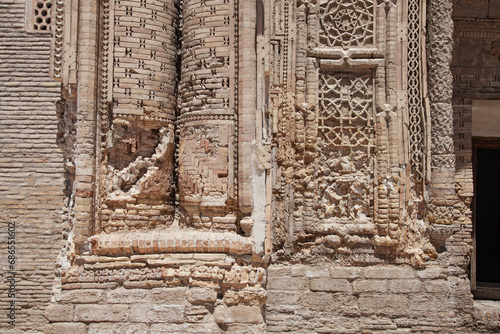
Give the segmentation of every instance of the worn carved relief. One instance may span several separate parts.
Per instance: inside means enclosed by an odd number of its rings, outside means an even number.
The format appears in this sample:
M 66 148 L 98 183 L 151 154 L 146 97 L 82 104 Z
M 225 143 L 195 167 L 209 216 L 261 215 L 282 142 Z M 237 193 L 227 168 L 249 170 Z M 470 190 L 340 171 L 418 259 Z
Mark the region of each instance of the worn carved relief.
M 450 0 L 49 0 L 28 0 L 33 3 L 52 4 L 52 76 L 62 83 L 62 97 L 57 106 L 59 144 L 65 154 L 66 196 L 63 227 L 67 243 L 59 257 L 55 296 L 47 314 L 47 332 L 70 329 L 92 332 L 126 328 L 138 331 L 168 331 L 177 333 L 364 332 L 379 330 L 418 332 L 429 328 L 433 317 L 442 321 L 434 331 L 453 331 L 460 313 L 469 316 L 471 306 L 454 302 L 470 292 L 464 286 L 470 240 L 471 192 L 470 175 L 455 176 L 449 63 L 451 47 Z M 463 33 L 493 35 L 472 19 Z M 499 54 L 493 44 L 486 49 L 493 58 Z M 442 310 L 428 317 L 421 309 Z M 456 202 L 455 184 L 463 203 Z
M 319 97 L 320 110 L 319 127 L 320 138 L 318 145 L 320 166 L 319 171 L 319 184 L 318 219 L 358 220 L 362 221 L 373 217 L 373 169 L 374 165 L 373 152 L 373 89 L 372 78 L 370 74 L 362 76 L 352 73 L 331 73 L 320 73 L 319 82 L 320 86 Z
M 101 158 L 104 163 L 101 176 L 102 208 L 98 230 L 109 232 L 166 226 L 173 222 L 175 198 L 174 169 L 175 136 L 177 73 L 176 63 L 178 47 L 177 38 L 180 12 L 177 1 L 167 1 L 148 3 L 143 1 L 123 2 L 113 1 L 103 3 L 102 27 L 104 31 L 101 79 L 101 109 L 103 148 Z
M 284 181 L 278 180 L 274 191 L 278 203 L 285 203 L 278 211 L 275 231 L 285 256 L 308 258 L 306 253 L 295 252 L 285 246 L 292 244 L 322 252 L 340 260 L 340 254 L 365 254 L 368 262 L 386 256 L 420 263 L 422 259 L 410 260 L 423 254 L 425 226 L 418 222 L 425 219 L 424 191 L 430 157 L 429 118 L 424 82 L 425 67 L 422 31 L 423 6 L 421 2 L 411 0 L 406 8 L 398 1 L 342 1 L 298 1 L 297 7 L 290 7 L 297 19 L 297 24 L 306 28 L 300 29 L 292 36 L 275 32 L 276 40 L 272 47 L 281 49 L 281 53 L 271 53 L 271 64 L 280 64 L 280 68 L 273 71 L 271 85 L 275 87 L 276 97 L 272 102 L 280 104 L 281 112 L 272 114 L 272 123 L 277 134 L 275 143 L 279 173 Z M 295 82 L 293 88 L 286 85 L 289 75 L 277 76 L 287 65 L 295 69 Z M 285 43 L 296 39 L 296 47 L 290 56 Z M 288 19 L 284 10 L 276 12 L 285 28 Z M 401 16 L 403 9 L 408 9 L 407 15 Z M 359 262 L 359 258 L 353 257 L 350 261 Z

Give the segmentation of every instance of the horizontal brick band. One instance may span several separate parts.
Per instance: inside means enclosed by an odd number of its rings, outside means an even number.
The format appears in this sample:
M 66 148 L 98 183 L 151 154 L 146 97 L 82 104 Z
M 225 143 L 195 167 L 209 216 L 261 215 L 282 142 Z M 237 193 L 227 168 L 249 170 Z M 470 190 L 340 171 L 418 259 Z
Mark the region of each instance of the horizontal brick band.
M 196 231 L 190 232 L 186 231 L 171 233 L 173 232 L 155 232 L 151 231 L 146 233 L 124 233 L 102 234 L 91 237 L 92 251 L 93 255 L 121 255 L 144 254 L 173 253 L 222 253 L 238 255 L 248 254 L 252 254 L 253 245 L 251 239 L 231 233 L 222 233 L 200 232 Z

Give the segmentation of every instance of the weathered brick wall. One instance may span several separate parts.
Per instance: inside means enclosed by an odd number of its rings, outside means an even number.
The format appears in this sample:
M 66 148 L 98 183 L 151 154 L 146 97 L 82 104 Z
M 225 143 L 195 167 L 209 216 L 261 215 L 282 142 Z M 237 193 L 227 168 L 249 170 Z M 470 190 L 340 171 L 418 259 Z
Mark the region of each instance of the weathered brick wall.
M 266 306 L 266 319 L 268 332 L 273 333 L 452 333 L 473 333 L 472 329 L 463 326 L 471 325 L 471 309 L 467 307 L 469 295 L 468 282 L 458 278 L 450 277 L 447 269 L 439 266 L 433 266 L 423 270 L 418 270 L 405 266 L 396 266 L 384 265 L 369 267 L 347 267 L 331 264 L 314 266 L 296 265 L 278 265 L 270 267 L 268 281 L 268 298 Z
M 0 332 L 4 333 L 12 331 L 31 330 L 35 332 L 42 331 L 45 323 L 44 310 L 50 301 L 54 275 L 54 261 L 61 247 L 62 235 L 60 221 L 63 198 L 63 164 L 62 151 L 56 146 L 57 122 L 55 102 L 60 96 L 59 84 L 49 78 L 50 33 L 26 33 L 25 28 L 25 0 L 0 1 L 0 269 Z M 7 233 L 8 223 L 15 223 L 16 289 L 15 303 L 16 309 L 16 318 L 15 327 L 7 324 L 7 308 L 13 298 L 9 298 L 7 294 L 8 285 L 6 279 L 8 275 Z
M 50 322 L 45 329 L 46 334 L 87 333 L 221 333 L 225 331 L 229 333 L 263 333 L 265 328 L 262 306 L 266 299 L 266 292 L 262 287 L 265 283 L 265 271 L 261 268 L 252 268 L 250 264 L 242 265 L 251 258 L 222 254 L 207 253 L 195 254 L 135 255 L 129 258 L 125 257 L 83 256 L 76 259 L 78 266 L 74 266 L 62 275 L 62 289 L 53 297 L 57 302 L 50 305 L 46 312 Z
M 471 6 L 460 2 L 455 3 L 454 22 L 455 26 L 454 37 L 454 47 L 453 60 L 451 67 L 454 76 L 453 87 L 454 135 L 456 162 L 456 181 L 460 186 L 456 194 L 466 203 L 470 203 L 473 195 L 472 142 L 472 103 L 474 99 L 479 100 L 500 99 L 500 62 L 498 58 L 499 50 L 497 42 L 500 37 L 500 25 L 498 21 L 500 14 L 492 10 L 488 11 L 488 7 L 477 4 Z
M 455 181 L 461 209 L 456 211 L 461 213 L 455 216 L 456 221 L 461 224 L 462 230 L 471 232 L 469 236 L 465 235 L 463 240 L 457 240 L 457 235 L 454 236 L 456 256 L 452 259 L 455 264 L 465 260 L 466 247 L 472 243 L 472 223 L 473 213 L 471 209 L 474 194 L 473 169 L 472 118 L 473 100 L 500 100 L 500 50 L 498 42 L 500 38 L 500 8 L 498 0 L 489 2 L 483 0 L 471 3 L 464 1 L 454 1 L 454 44 L 453 61 L 451 65 L 453 76 L 453 95 L 454 147 L 456 158 L 456 170 Z M 475 317 L 482 330 L 493 332 L 498 331 L 498 311 L 493 307 L 480 305 L 475 301 Z

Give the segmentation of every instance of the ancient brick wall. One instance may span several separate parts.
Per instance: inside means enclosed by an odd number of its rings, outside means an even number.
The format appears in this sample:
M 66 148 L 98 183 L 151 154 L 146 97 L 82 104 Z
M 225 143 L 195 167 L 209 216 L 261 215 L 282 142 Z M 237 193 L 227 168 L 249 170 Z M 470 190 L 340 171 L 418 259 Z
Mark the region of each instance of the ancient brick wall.
M 474 191 L 474 168 L 472 129 L 473 108 L 474 100 L 491 100 L 496 103 L 500 98 L 500 29 L 500 3 L 496 1 L 479 1 L 472 3 L 457 0 L 454 4 L 454 42 L 453 61 L 451 65 L 453 76 L 454 150 L 456 157 L 456 170 L 455 181 L 461 208 L 455 219 L 462 224 L 464 231 L 472 231 L 476 226 L 472 227 Z M 480 312 L 475 314 L 481 323 L 491 330 L 495 329 L 498 323 L 495 317 L 483 317 Z M 455 262 L 462 262 L 461 255 L 464 250 L 464 244 L 459 241 L 456 248 L 457 254 Z M 471 275 L 475 275 L 476 263 L 472 262 Z M 491 310 L 486 307 L 483 314 L 490 314 Z M 474 291 L 477 284 L 473 281 Z M 495 129 L 496 136 L 499 130 Z M 465 238 L 466 244 L 469 238 Z M 483 244 L 482 247 L 490 247 Z
M 0 333 L 20 331 L 42 332 L 46 321 L 44 311 L 50 301 L 54 277 L 54 264 L 62 245 L 63 229 L 62 221 L 65 214 L 63 210 L 64 168 L 62 152 L 56 143 L 58 132 L 58 120 L 55 102 L 61 97 L 60 84 L 49 78 L 51 36 L 50 31 L 35 28 L 28 23 L 25 27 L 26 0 L 0 2 L 0 223 Z M 6 280 L 12 276 L 9 263 L 7 244 L 9 236 L 13 236 L 15 226 L 15 298 L 7 296 L 12 285 Z M 15 327 L 7 324 L 11 300 L 15 302 Z M 27 12 L 35 18 L 42 17 L 41 10 L 48 10 L 44 2 L 38 14 Z
M 52 74 L 69 90 L 76 86 L 77 94 L 63 101 L 64 116 L 69 119 L 77 107 L 76 138 L 65 147 L 65 159 L 76 162 L 69 179 L 69 221 L 75 237 L 66 244 L 68 266 L 59 269 L 60 280 L 54 291 L 54 302 L 46 313 L 50 323 L 45 329 L 47 333 L 79 332 L 107 332 L 111 327 L 129 328 L 143 332 L 208 333 L 248 331 L 264 332 L 263 306 L 266 299 L 266 275 L 261 255 L 255 251 L 251 219 L 243 234 L 239 224 L 240 215 L 237 200 L 237 157 L 236 72 L 238 2 L 221 0 L 164 1 L 152 2 L 142 0 L 120 1 L 109 0 L 97 3 L 93 1 L 63 1 L 60 9 L 63 19 L 58 26 L 63 32 L 62 67 L 55 63 Z M 77 72 L 72 75 L 75 61 L 66 55 L 76 53 Z M 77 20 L 78 30 L 71 29 L 71 20 Z M 71 44 L 71 33 L 75 36 L 77 43 Z
M 276 265 L 269 268 L 268 297 L 266 308 L 267 331 L 271 333 L 414 333 L 467 333 L 471 331 L 461 327 L 471 324 L 470 309 L 462 309 L 460 305 L 465 305 L 464 300 L 468 298 L 468 284 L 459 279 L 449 278 L 449 271 L 443 267 L 433 267 L 417 271 L 410 267 L 384 265 L 368 267 L 348 267 L 337 265 L 308 265 Z
M 452 110 L 452 2 L 447 0 L 183 0 L 54 0 L 52 56 L 49 61 L 49 34 L 24 33 L 24 2 L 9 4 L 6 19 L 16 17 L 19 28 L 7 23 L 1 43 L 26 43 L 15 64 L 6 60 L 0 69 L 18 69 L 30 78 L 9 75 L 3 89 L 5 112 L 2 151 L 6 172 L 5 199 L 1 200 L 31 248 L 52 241 L 41 253 L 45 265 L 21 281 L 20 299 L 28 290 L 40 299 L 22 299 L 18 330 L 32 326 L 47 333 L 98 333 L 134 331 L 156 333 L 260 333 L 269 332 L 326 333 L 448 333 L 487 330 L 475 327 L 468 275 L 472 241 L 470 139 L 471 86 L 483 99 L 497 96 L 497 61 L 474 53 L 472 66 L 462 66 L 469 55 L 458 52 L 454 61 L 455 93 Z M 455 43 L 460 47 L 472 44 L 483 53 L 497 55 L 496 35 L 484 31 L 498 29 L 498 22 L 489 18 L 480 26 L 456 19 Z M 55 283 L 47 265 L 62 248 Z M 489 73 L 479 70 L 480 61 L 488 61 Z M 57 133 L 60 150 L 49 140 Z M 39 262 L 26 253 L 21 261 Z M 51 291 L 53 300 L 42 318 Z M 20 244 L 21 253 L 33 250 Z M 9 46 L 0 55 L 11 56 Z M 63 85 L 46 79 L 49 74 Z M 20 144 L 19 133 L 27 137 Z
M 477 3 L 473 5 L 456 2 L 454 13 L 454 46 L 453 61 L 451 65 L 453 76 L 453 90 L 454 132 L 456 163 L 456 180 L 460 187 L 457 193 L 464 203 L 470 205 L 473 195 L 472 142 L 472 100 L 483 100 L 498 99 L 500 95 L 500 81 L 498 40 L 500 36 L 499 29 L 500 25 L 499 21 L 500 15 L 494 6 L 489 7 L 484 3 Z M 464 220 L 465 216 L 459 219 Z

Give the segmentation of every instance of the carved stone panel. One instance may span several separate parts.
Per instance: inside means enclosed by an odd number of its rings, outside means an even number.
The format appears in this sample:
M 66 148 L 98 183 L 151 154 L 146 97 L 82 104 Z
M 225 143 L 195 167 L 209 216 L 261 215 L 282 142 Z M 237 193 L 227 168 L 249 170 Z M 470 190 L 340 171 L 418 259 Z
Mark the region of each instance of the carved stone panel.
M 367 0 L 336 0 L 332 1 L 324 0 L 320 0 L 320 41 L 321 45 L 329 47 L 340 47 L 344 48 L 356 46 L 366 46 L 373 45 L 374 31 L 374 8 L 373 1 Z
M 319 102 L 320 108 L 318 149 L 319 155 L 319 190 L 320 196 L 318 214 L 319 219 L 352 220 L 359 220 L 363 221 L 373 217 L 373 179 L 374 157 L 373 142 L 374 138 L 373 115 L 373 81 L 371 73 L 361 73 L 339 72 L 333 73 L 321 72 L 319 78 Z

